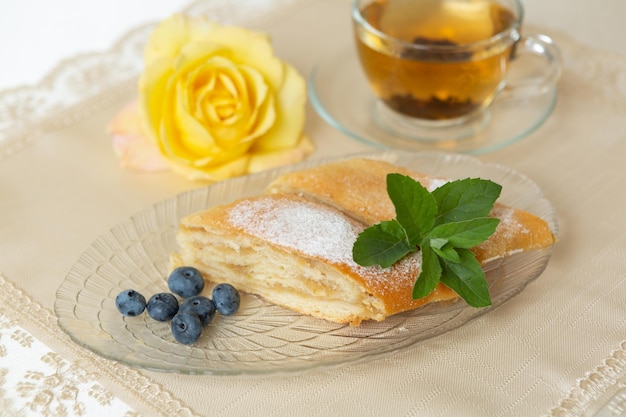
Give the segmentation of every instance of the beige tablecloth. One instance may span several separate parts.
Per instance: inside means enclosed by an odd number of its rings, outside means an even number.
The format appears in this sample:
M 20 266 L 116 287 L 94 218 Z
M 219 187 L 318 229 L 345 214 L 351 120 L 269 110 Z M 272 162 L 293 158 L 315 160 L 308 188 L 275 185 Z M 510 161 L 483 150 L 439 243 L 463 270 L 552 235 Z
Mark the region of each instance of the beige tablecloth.
M 72 342 L 57 324 L 54 312 L 55 292 L 78 257 L 100 235 L 143 208 L 183 191 L 199 186 L 174 175 L 129 172 L 119 167 L 104 127 L 118 108 L 134 96 L 134 83 L 140 68 L 140 50 L 150 27 L 135 29 L 110 52 L 68 61 L 47 84 L 0 94 L 0 370 L 0 415 L 77 415 L 318 416 L 453 416 L 624 415 L 626 408 L 626 256 L 626 55 L 588 47 L 549 27 L 539 28 L 557 41 L 563 51 L 564 65 L 555 111 L 542 127 L 523 140 L 478 158 L 512 167 L 533 178 L 556 207 L 560 223 L 559 241 L 547 270 L 516 297 L 494 311 L 444 335 L 418 343 L 413 348 L 366 363 L 293 375 L 256 378 L 176 375 L 135 369 L 102 358 Z M 198 3 L 189 12 L 211 15 L 214 19 L 268 30 L 279 54 L 307 75 L 328 44 L 349 34 L 348 1 L 284 0 L 274 2 L 247 1 L 247 8 L 232 7 L 232 1 Z M 371 149 L 339 133 L 323 122 L 310 107 L 306 129 L 318 147 L 313 159 Z M 313 38 L 305 28 L 326 21 L 325 34 Z

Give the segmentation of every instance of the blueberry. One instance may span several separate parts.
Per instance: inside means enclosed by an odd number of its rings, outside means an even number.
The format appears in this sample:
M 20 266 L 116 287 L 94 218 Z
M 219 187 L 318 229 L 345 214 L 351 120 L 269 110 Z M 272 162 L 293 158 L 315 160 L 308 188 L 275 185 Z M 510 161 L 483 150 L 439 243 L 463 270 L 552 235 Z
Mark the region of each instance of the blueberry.
M 214 287 L 212 294 L 213 300 L 216 306 L 217 311 L 221 314 L 227 316 L 234 314 L 238 309 L 240 305 L 240 295 L 236 288 L 229 284 L 225 283 L 221 283 Z
M 173 270 L 168 278 L 168 288 L 174 293 L 182 297 L 187 298 L 200 294 L 204 287 L 204 278 L 196 268 L 184 266 L 186 267 L 180 267 Z
M 179 309 L 178 301 L 174 295 L 170 293 L 159 293 L 152 296 L 147 302 L 146 309 L 149 316 L 155 320 L 160 321 L 168 321 L 172 319 Z
M 188 298 L 181 304 L 179 312 L 188 312 L 196 314 L 200 319 L 203 326 L 208 325 L 212 320 L 216 313 L 216 307 L 214 302 L 210 299 L 201 295 Z
M 173 318 L 171 322 L 171 331 L 175 339 L 180 343 L 190 345 L 197 341 L 201 334 L 202 330 L 202 324 L 200 318 L 195 314 L 187 312 L 178 312 Z
M 132 289 L 128 289 L 121 292 L 116 296 L 115 303 L 117 308 L 119 312 L 125 316 L 137 316 L 143 313 L 143 312 L 146 307 L 146 301 L 144 296 L 138 292 Z

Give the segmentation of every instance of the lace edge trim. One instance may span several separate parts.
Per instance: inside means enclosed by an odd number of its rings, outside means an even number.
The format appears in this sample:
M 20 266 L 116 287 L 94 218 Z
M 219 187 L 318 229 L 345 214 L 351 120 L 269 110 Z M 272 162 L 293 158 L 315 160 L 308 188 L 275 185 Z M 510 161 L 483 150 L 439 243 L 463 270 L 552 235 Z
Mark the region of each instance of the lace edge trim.
M 137 371 L 133 369 L 103 358 L 75 344 L 69 337 L 58 325 L 54 314 L 33 300 L 0 273 L 0 286 L 3 290 L 0 294 L 0 311 L 15 323 L 26 322 L 28 328 L 35 329 L 62 346 L 63 350 L 70 353 L 76 358 L 75 362 L 83 369 L 86 365 L 95 369 L 98 375 L 102 375 L 134 396 L 143 406 L 149 406 L 156 415 L 167 417 L 172 415 L 193 417 L 198 416 L 162 387 Z M 41 340 L 37 334 L 32 335 Z
M 562 400 L 558 406 L 551 410 L 550 416 L 562 417 L 583 415 L 592 408 L 600 408 L 606 404 L 596 404 L 601 400 L 605 400 L 606 403 L 611 401 L 607 398 L 603 398 L 611 389 L 616 387 L 620 384 L 626 384 L 626 341 L 623 341 L 618 348 L 613 351 L 610 356 L 592 371 L 586 373 L 584 377 L 578 379 L 575 386 L 571 389 L 568 395 Z

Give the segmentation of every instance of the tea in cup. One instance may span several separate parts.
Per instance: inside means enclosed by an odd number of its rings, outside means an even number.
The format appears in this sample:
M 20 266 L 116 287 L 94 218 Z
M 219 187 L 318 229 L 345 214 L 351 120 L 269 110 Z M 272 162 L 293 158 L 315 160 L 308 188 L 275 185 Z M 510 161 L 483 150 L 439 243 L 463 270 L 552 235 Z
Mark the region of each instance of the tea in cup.
M 547 36 L 523 36 L 520 32 L 524 9 L 518 0 L 354 0 L 352 13 L 357 50 L 361 66 L 372 90 L 378 99 L 374 114 L 375 121 L 387 131 L 412 139 L 433 140 L 461 139 L 476 134 L 490 121 L 487 110 L 496 98 L 539 94 L 554 86 L 561 74 L 560 51 Z M 543 60 L 540 77 L 533 73 L 513 82 L 506 78 L 516 58 L 525 54 L 539 55 Z

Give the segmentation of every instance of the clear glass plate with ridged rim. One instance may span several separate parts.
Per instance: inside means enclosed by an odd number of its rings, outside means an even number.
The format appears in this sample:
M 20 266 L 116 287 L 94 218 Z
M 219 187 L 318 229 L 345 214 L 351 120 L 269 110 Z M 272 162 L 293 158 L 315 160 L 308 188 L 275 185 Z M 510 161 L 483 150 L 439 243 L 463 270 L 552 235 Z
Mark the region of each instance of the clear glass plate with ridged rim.
M 551 256 L 551 248 L 514 255 L 484 266 L 493 304 L 489 308 L 475 309 L 459 300 L 431 304 L 415 310 L 391 316 L 381 322 L 367 321 L 358 326 L 341 325 L 299 314 L 272 304 L 255 295 L 243 294 L 239 311 L 231 316 L 216 315 L 195 344 L 188 346 L 176 342 L 171 334 L 169 322 L 156 322 L 145 313 L 137 317 L 124 317 L 115 308 L 115 298 L 121 290 L 132 288 L 148 297 L 155 293 L 167 291 L 168 257 L 176 248 L 175 234 L 181 217 L 214 205 L 224 204 L 245 196 L 258 195 L 269 182 L 285 173 L 341 159 L 360 157 L 380 159 L 424 173 L 451 178 L 479 177 L 493 180 L 503 186 L 500 202 L 534 213 L 547 221 L 556 236 L 558 232 L 557 215 L 552 205 L 529 177 L 504 166 L 484 163 L 470 156 L 435 152 L 384 151 L 327 159 L 315 160 L 229 180 L 183 193 L 155 204 L 114 227 L 94 241 L 77 260 L 56 293 L 55 309 L 60 327 L 77 343 L 104 357 L 138 368 L 188 374 L 243 375 L 291 374 L 313 369 L 343 366 L 374 359 L 414 346 L 421 341 L 446 333 L 498 307 L 519 293 L 545 270 Z M 204 295 L 210 294 L 211 284 L 204 289 Z

